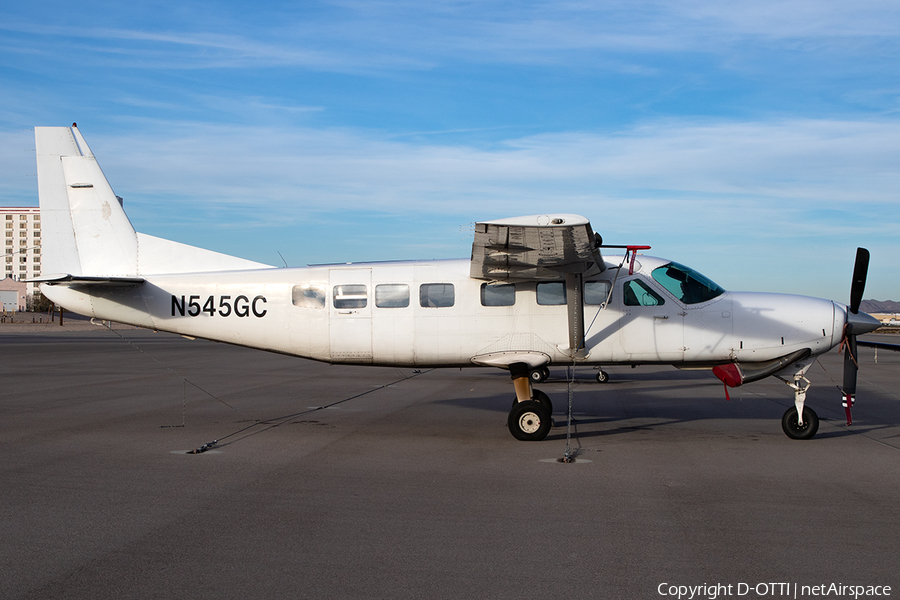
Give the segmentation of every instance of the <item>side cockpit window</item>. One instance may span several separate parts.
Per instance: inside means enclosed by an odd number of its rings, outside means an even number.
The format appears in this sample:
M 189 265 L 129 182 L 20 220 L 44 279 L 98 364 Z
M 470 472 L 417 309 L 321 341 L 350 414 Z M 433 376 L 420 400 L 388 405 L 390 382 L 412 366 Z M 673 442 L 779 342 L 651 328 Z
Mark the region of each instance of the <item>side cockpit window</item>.
M 624 283 L 623 288 L 623 297 L 625 306 L 653 306 L 662 305 L 665 303 L 664 299 L 655 292 L 646 284 L 637 278 Z
M 652 277 L 678 300 L 685 304 L 696 304 L 708 301 L 724 293 L 725 290 L 701 274 L 688 267 L 674 262 L 652 270 Z

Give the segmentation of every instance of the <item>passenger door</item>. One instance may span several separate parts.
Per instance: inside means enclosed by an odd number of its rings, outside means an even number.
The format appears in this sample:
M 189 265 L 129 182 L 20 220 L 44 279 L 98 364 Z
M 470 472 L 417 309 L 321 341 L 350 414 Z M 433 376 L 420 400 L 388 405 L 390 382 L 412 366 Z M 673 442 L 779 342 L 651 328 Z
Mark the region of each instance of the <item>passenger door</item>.
M 330 353 L 332 361 L 346 363 L 373 363 L 372 344 L 372 308 L 373 300 L 371 286 L 371 269 L 355 268 L 347 269 L 330 269 L 329 274 L 330 286 L 329 295 L 331 300 L 329 308 L 330 320 Z

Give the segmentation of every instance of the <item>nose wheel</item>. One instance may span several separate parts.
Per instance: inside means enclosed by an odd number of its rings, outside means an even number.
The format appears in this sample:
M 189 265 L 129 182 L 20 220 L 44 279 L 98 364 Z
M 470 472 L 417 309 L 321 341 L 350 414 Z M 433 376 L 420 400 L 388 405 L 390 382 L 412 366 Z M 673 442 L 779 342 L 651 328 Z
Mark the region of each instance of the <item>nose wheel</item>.
M 810 407 L 804 407 L 802 414 L 802 424 L 798 418 L 798 412 L 796 407 L 792 407 L 784 413 L 782 420 L 782 425 L 784 433 L 791 439 L 804 440 L 811 439 L 816 434 L 819 424 L 819 419 L 816 413 Z

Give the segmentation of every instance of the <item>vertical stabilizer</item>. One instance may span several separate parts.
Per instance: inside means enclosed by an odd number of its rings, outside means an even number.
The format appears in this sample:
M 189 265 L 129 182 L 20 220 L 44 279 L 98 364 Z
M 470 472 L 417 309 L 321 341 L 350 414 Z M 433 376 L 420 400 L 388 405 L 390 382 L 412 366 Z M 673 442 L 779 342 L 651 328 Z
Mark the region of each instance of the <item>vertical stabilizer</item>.
M 94 276 L 126 276 L 137 274 L 137 235 L 92 153 L 75 125 L 71 127 L 35 127 L 39 197 L 42 223 L 42 270 L 44 274 L 64 274 Z

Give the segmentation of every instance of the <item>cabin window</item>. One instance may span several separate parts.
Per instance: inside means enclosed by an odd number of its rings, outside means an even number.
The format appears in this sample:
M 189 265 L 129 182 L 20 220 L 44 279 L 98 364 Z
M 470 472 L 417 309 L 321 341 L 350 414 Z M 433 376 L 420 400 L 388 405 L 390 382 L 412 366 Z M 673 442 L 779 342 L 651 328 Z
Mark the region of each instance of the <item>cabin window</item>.
M 724 293 L 724 289 L 696 271 L 678 263 L 673 262 L 652 271 L 652 277 L 677 299 L 685 304 L 696 304 L 708 301 Z
M 375 306 L 381 308 L 404 308 L 409 306 L 410 302 L 410 295 L 409 286 L 405 284 L 380 284 L 375 287 Z
M 333 304 L 335 309 L 342 309 L 365 308 L 367 305 L 367 286 L 362 284 L 344 284 L 333 287 Z
M 292 305 L 303 308 L 322 309 L 325 307 L 326 295 L 326 289 L 324 285 L 320 284 L 303 284 L 293 286 L 292 291 Z
M 484 283 L 481 287 L 481 304 L 484 306 L 513 306 L 515 303 L 515 284 L 494 284 Z
M 536 291 L 537 303 L 540 305 L 565 305 L 567 301 L 566 295 L 566 291 L 564 282 L 543 282 L 537 284 Z
M 593 281 L 584 283 L 584 305 L 594 305 L 598 306 L 606 303 L 611 287 L 610 281 Z
M 420 285 L 420 306 L 425 307 L 453 307 L 455 300 L 455 292 L 453 284 L 447 283 L 430 283 Z
M 625 282 L 623 289 L 624 304 L 627 306 L 655 306 L 664 304 L 664 299 L 651 289 L 645 283 L 638 279 Z

